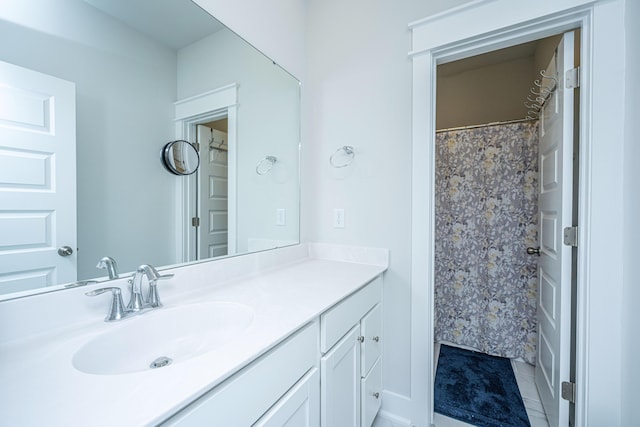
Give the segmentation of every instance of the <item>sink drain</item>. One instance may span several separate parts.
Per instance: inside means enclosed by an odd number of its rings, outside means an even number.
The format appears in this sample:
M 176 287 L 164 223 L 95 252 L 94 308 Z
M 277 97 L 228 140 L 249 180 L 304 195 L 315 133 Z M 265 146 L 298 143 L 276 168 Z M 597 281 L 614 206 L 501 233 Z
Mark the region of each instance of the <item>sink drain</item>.
M 163 356 L 156 359 L 150 364 L 150 368 L 154 369 L 164 367 L 172 363 L 172 359 L 168 357 Z

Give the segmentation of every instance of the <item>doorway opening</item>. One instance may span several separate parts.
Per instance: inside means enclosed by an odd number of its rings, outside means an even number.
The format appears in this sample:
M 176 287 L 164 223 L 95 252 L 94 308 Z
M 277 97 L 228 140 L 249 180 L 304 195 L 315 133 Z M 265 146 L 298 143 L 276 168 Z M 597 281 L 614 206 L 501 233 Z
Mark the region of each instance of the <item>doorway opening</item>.
M 219 256 L 234 255 L 237 250 L 237 84 L 231 84 L 175 103 L 176 111 L 176 137 L 197 145 L 200 158 L 200 165 L 198 172 L 186 177 L 177 183 L 177 202 L 176 257 L 184 262 L 201 260 Z
M 575 425 L 592 425 L 621 420 L 617 405 L 621 398 L 619 384 L 622 373 L 617 365 L 602 371 L 612 357 L 621 355 L 621 337 L 608 326 L 611 314 L 618 308 L 623 283 L 621 275 L 623 222 L 610 219 L 613 212 L 622 202 L 620 170 L 623 164 L 624 103 L 616 101 L 624 98 L 624 55 L 624 1 L 553 2 L 541 8 L 539 3 L 524 3 L 517 9 L 510 8 L 507 0 L 497 0 L 492 2 L 475 2 L 411 23 L 413 80 L 412 91 L 412 162 L 411 315 L 411 360 L 410 399 L 387 392 L 387 405 L 389 412 L 405 410 L 416 425 L 428 425 L 433 422 L 433 337 L 434 213 L 436 65 L 580 28 L 581 34 L 581 65 L 578 79 L 580 86 L 580 135 L 578 199 L 579 209 L 577 228 L 572 232 L 578 239 L 577 254 L 575 352 L 571 356 L 575 363 L 575 385 L 569 385 L 568 391 L 575 390 Z M 559 382 L 567 381 L 558 374 L 554 379 Z M 607 346 L 592 346 L 605 341 Z
M 579 66 L 580 50 L 579 29 L 438 65 L 437 70 L 435 159 L 434 172 L 434 230 L 433 305 L 434 368 L 431 383 L 434 387 L 440 345 L 446 344 L 510 359 L 527 414 L 533 424 L 555 426 L 573 424 L 573 407 L 559 400 L 560 381 L 574 382 L 575 373 L 575 293 L 576 250 L 561 248 L 563 225 L 577 223 L 579 93 L 577 88 L 564 86 L 565 73 Z M 433 421 L 455 425 L 455 421 L 436 413 Z
M 237 144 L 235 134 L 235 106 L 199 114 L 183 119 L 181 125 L 181 138 L 191 142 L 198 150 L 200 162 L 197 172 L 185 178 L 181 184 L 179 191 L 182 202 L 179 228 L 182 234 L 182 257 L 184 261 L 197 261 L 222 256 L 232 255 L 236 253 L 236 174 Z
M 197 231 L 194 243 L 197 260 L 229 255 L 228 199 L 229 187 L 228 183 L 229 157 L 228 121 L 226 115 L 211 121 L 197 125 L 196 137 L 200 156 L 200 165 L 197 176 L 197 181 L 196 224 Z

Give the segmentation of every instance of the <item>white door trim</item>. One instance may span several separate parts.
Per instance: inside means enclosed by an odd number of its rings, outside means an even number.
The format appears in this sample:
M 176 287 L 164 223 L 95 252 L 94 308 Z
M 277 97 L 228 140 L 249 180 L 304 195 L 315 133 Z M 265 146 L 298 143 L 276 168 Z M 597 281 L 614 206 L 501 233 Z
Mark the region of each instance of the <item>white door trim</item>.
M 195 142 L 195 125 L 221 117 L 226 116 L 228 124 L 228 225 L 228 254 L 235 254 L 237 249 L 237 175 L 237 84 L 233 83 L 180 101 L 175 102 L 176 138 Z M 196 253 L 195 244 L 195 228 L 190 225 L 191 218 L 197 214 L 195 200 L 197 175 L 193 175 L 177 180 L 176 191 L 176 200 L 182 203 L 176 203 L 176 217 L 177 221 L 176 232 L 176 259 L 186 262 L 195 260 Z
M 576 426 L 618 425 L 620 421 L 620 367 L 603 368 L 608 360 L 619 360 L 621 337 L 611 318 L 617 314 L 622 290 L 622 218 L 617 216 L 622 210 L 622 164 L 624 121 L 624 15 L 624 1 L 548 0 L 519 3 L 517 9 L 510 0 L 478 1 L 412 24 L 413 50 L 410 54 L 413 62 L 412 188 L 411 347 L 411 395 L 405 398 L 385 394 L 385 412 L 404 414 L 409 400 L 411 422 L 417 426 L 429 426 L 433 418 L 433 332 L 434 164 L 436 68 L 439 64 L 559 33 L 578 27 L 582 29 L 581 67 L 579 221 L 576 381 L 577 385 Z M 608 344 L 591 345 L 596 342 Z

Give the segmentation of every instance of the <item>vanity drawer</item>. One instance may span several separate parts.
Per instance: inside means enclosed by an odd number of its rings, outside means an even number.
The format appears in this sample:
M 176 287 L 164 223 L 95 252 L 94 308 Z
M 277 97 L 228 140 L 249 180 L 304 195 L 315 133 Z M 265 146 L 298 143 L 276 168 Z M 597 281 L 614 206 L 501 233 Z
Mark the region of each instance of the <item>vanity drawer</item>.
M 382 374 L 381 369 L 382 367 L 381 358 L 378 358 L 367 376 L 361 379 L 361 427 L 370 427 L 372 424 L 381 406 L 382 390 Z
M 362 360 L 361 368 L 363 377 L 367 375 L 376 361 L 381 356 L 382 350 L 382 305 L 378 304 L 364 316 L 361 322 L 361 335 L 363 336 L 361 356 Z
M 382 294 L 382 278 L 379 276 L 363 288 L 321 315 L 320 349 L 322 353 L 326 353 L 334 345 L 375 305 L 381 300 Z
M 249 426 L 255 422 L 317 363 L 318 351 L 318 327 L 316 321 L 296 333 L 290 338 L 279 344 L 272 350 L 221 384 L 205 394 L 166 421 L 163 426 L 199 427 L 204 425 L 229 426 Z

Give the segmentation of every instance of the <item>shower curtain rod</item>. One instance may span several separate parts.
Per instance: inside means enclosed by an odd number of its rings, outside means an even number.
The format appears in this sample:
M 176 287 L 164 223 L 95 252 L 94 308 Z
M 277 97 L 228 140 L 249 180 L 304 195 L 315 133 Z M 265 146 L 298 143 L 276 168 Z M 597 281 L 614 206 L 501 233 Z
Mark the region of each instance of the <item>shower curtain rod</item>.
M 509 124 L 536 121 L 538 119 L 524 118 L 525 119 L 520 119 L 505 121 L 490 122 L 490 123 L 474 125 L 465 126 L 440 129 L 436 130 L 436 133 L 461 130 L 473 129 L 478 128 L 491 126 Z

